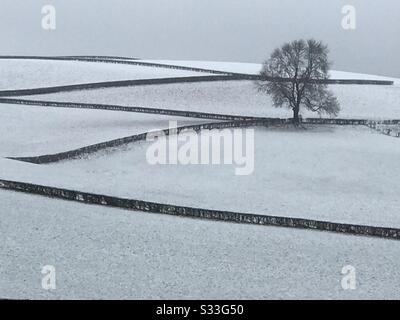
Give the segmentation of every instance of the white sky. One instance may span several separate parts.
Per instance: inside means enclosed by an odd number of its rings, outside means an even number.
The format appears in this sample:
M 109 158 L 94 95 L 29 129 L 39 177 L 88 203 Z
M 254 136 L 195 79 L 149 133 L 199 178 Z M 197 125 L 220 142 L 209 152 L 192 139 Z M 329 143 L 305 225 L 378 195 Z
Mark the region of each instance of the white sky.
M 394 76 L 400 77 L 400 0 L 210 0 L 0 0 L 0 34 L 2 41 L 1 54 L 64 55 L 91 54 L 132 56 L 144 58 L 262 62 L 271 52 L 273 48 L 288 40 L 313 37 L 325 41 L 331 49 L 331 58 L 336 69 Z M 53 31 L 46 31 L 41 28 L 41 9 L 44 4 L 53 4 L 57 11 L 57 29 Z M 341 26 L 342 8 L 346 4 L 354 5 L 357 10 L 357 30 L 344 31 Z

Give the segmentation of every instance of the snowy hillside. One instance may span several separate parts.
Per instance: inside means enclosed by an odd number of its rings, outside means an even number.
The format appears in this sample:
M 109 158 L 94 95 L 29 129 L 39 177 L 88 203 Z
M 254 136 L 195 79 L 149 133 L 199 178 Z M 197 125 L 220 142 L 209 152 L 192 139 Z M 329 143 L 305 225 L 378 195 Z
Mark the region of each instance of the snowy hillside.
M 198 73 L 182 70 L 155 68 L 144 66 L 128 65 L 124 65 L 109 63 L 83 62 L 77 61 L 62 61 L 42 60 L 0 59 L 0 90 L 13 89 L 24 89 L 40 87 L 56 86 L 96 82 L 123 80 L 148 79 L 155 78 L 180 77 L 199 75 Z
M 179 218 L 141 212 L 136 212 L 92 206 L 0 190 L 0 201 L 7 212 L 1 210 L 0 237 L 2 244 L 0 255 L 2 266 L 0 277 L 0 296 L 15 299 L 170 299 L 284 299 L 310 299 L 327 298 L 346 299 L 375 298 L 382 299 L 386 297 L 399 298 L 400 260 L 400 247 L 394 241 L 270 227 L 263 227 Z M 355 265 L 365 282 L 356 290 L 343 291 L 340 285 L 340 269 L 350 262 Z M 45 291 L 40 286 L 40 267 L 44 263 L 55 265 L 58 271 L 57 291 Z
M 23 156 L 61 152 L 109 140 L 146 132 L 158 127 L 163 128 L 170 121 L 179 119 L 181 124 L 194 124 L 199 123 L 199 119 L 185 119 L 173 117 L 132 113 L 128 113 L 100 110 L 62 109 L 8 105 L 0 105 L 1 120 L 0 133 L 0 157 Z
M 227 72 L 250 74 L 256 75 L 260 72 L 262 68 L 261 64 L 254 63 L 232 62 L 199 61 L 189 61 L 167 60 L 138 60 L 140 61 L 156 63 L 160 63 L 176 65 L 190 67 L 195 67 L 199 68 L 210 69 Z M 334 79 L 353 79 L 376 80 L 384 80 L 395 81 L 397 85 L 400 85 L 400 79 L 388 77 L 367 74 L 363 74 L 351 72 L 332 70 L 330 73 L 330 77 Z
M 101 194 L 194 207 L 206 207 L 212 209 L 245 212 L 270 215 L 290 216 L 345 223 L 352 223 L 390 227 L 400 227 L 400 217 L 398 213 L 400 202 L 398 195 L 400 168 L 396 160 L 400 157 L 399 141 L 374 132 L 370 129 L 366 128 L 328 126 L 323 128 L 311 127 L 305 132 L 292 131 L 283 129 L 256 129 L 255 141 L 254 173 L 247 176 L 234 176 L 234 165 L 150 165 L 146 159 L 146 151 L 151 143 L 141 142 L 116 150 L 97 153 L 87 158 L 40 166 L 7 160 L 2 160 L 1 165 L 4 170 L 1 178 Z M 295 193 L 294 197 L 287 196 Z
M 96 103 L 100 101 L 104 103 L 128 106 L 145 106 L 153 108 L 162 108 L 239 115 L 266 117 L 291 117 L 290 109 L 273 108 L 270 97 L 257 91 L 255 84 L 251 81 L 222 81 L 220 82 L 188 83 L 157 85 L 117 88 L 108 88 L 96 90 L 80 91 L 32 96 L 26 97 L 27 99 L 40 100 Z M 335 93 L 338 98 L 342 109 L 338 117 L 345 118 L 374 119 L 400 119 L 400 87 L 393 86 L 353 85 L 332 85 L 330 89 Z M 318 114 L 302 111 L 303 117 L 318 117 Z
M 137 141 L 91 153 L 84 152 L 77 158 L 46 164 L 36 164 L 13 160 L 8 157 L 37 156 L 65 152 L 95 144 L 168 127 L 171 120 L 177 121 L 179 126 L 215 122 L 215 119 L 182 117 L 95 109 L 97 104 L 103 104 L 193 111 L 232 115 L 288 118 L 291 110 L 273 108 L 270 97 L 257 92 L 253 80 L 218 81 L 114 87 L 18 97 L 0 103 L 0 179 L 174 205 L 324 221 L 400 229 L 399 175 L 400 139 L 362 125 L 314 124 L 296 128 L 290 125 L 249 127 L 254 130 L 254 171 L 248 176 L 236 176 L 234 165 L 150 165 L 145 156 L 151 142 Z M 163 298 L 172 299 L 227 298 L 383 298 L 399 296 L 399 242 L 380 239 L 323 232 L 190 219 L 89 205 L 1 189 L 0 184 L 0 265 L 0 298 Z M 208 73 L 153 66 L 142 66 L 100 62 L 0 59 L 0 91 L 25 88 L 34 88 L 106 81 L 204 76 Z M 394 79 L 396 85 L 329 85 L 343 107 L 338 117 L 370 120 L 400 120 L 400 80 Z M 148 62 L 255 75 L 260 70 L 260 64 L 189 61 L 142 60 Z M 32 270 L 44 262 L 60 266 L 59 290 L 51 292 L 42 291 Z M 342 291 L 340 268 L 349 263 L 356 265 L 363 279 L 358 291 Z M 33 106 L 20 99 L 94 104 L 93 109 L 82 109 Z M 343 79 L 390 79 L 383 77 L 334 71 L 331 77 Z M 303 117 L 319 117 L 314 113 L 302 112 Z M 400 131 L 399 124 L 390 126 L 394 132 Z

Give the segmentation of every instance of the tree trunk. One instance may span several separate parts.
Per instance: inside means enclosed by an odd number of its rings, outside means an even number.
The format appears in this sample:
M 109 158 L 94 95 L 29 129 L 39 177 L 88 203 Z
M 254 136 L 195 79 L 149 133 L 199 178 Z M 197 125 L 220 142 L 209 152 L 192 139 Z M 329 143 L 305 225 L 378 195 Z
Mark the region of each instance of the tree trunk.
M 295 126 L 299 125 L 300 121 L 299 114 L 300 108 L 301 107 L 297 106 L 293 108 L 293 122 Z

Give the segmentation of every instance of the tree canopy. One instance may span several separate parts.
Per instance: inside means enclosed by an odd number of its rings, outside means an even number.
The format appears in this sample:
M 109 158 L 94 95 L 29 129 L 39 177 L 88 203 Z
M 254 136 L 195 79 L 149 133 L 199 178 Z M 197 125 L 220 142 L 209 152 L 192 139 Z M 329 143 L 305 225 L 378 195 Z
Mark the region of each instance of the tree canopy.
M 332 92 L 328 90 L 328 85 L 323 81 L 329 79 L 329 72 L 330 64 L 328 58 L 329 48 L 321 42 L 313 39 L 309 40 L 298 40 L 285 44 L 280 48 L 275 49 L 269 59 L 263 63 L 263 67 L 260 73 L 262 80 L 258 82 L 258 86 L 259 90 L 271 95 L 274 107 L 287 107 L 293 110 L 293 120 L 296 125 L 300 120 L 299 115 L 301 106 L 310 111 L 337 116 L 340 110 L 340 107 L 337 99 Z

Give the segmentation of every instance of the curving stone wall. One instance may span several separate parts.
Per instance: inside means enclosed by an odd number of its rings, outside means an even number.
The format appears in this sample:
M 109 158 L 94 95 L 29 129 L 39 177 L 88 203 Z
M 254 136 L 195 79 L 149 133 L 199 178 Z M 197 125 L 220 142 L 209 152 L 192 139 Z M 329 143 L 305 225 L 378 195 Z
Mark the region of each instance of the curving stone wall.
M 104 142 L 60 153 L 27 157 L 9 157 L 9 159 L 38 164 L 47 164 L 67 160 L 75 159 L 86 155 L 95 153 L 106 149 L 113 148 L 132 143 L 145 140 L 149 132 L 138 134 Z M 250 127 L 263 126 L 265 127 L 281 125 L 287 125 L 292 123 L 292 119 L 270 118 L 245 118 L 240 120 L 217 122 L 207 123 L 195 125 L 188 125 L 172 129 L 173 133 L 177 133 L 189 129 L 198 132 L 204 129 L 218 129 L 231 128 Z M 303 124 L 337 125 L 366 125 L 371 122 L 369 120 L 355 119 L 333 119 L 311 118 L 307 118 L 302 121 Z M 170 128 L 158 131 L 150 131 L 153 133 L 161 132 L 165 135 L 171 134 Z M 185 116 L 186 112 L 187 111 L 180 111 L 179 115 Z M 387 123 L 396 122 L 400 120 L 388 120 Z M 210 116 L 211 119 L 220 119 L 218 114 L 218 116 L 214 118 Z M 186 116 L 188 116 L 192 112 L 188 112 Z
M 166 78 L 145 79 L 133 80 L 123 80 L 89 83 L 68 85 L 36 88 L 27 89 L 5 90 L 0 90 L 0 97 L 24 96 L 55 93 L 86 90 L 109 88 L 113 88 L 133 86 L 170 84 L 179 83 L 213 82 L 211 81 L 230 81 L 245 80 L 249 78 L 248 76 L 244 76 L 238 75 L 239 76 L 221 75 L 213 75 L 209 76 L 198 76 Z
M 85 155 L 94 153 L 106 149 L 113 148 L 139 141 L 145 140 L 149 132 L 138 134 L 92 145 L 73 150 L 55 154 L 27 157 L 10 157 L 9 159 L 33 163 L 36 164 L 45 164 L 59 162 L 59 161 L 75 159 Z M 293 120 L 289 119 L 269 118 L 271 119 L 253 120 L 230 121 L 207 123 L 203 124 L 182 126 L 174 129 L 167 129 L 156 131 L 150 131 L 154 134 L 161 133 L 165 135 L 175 134 L 188 129 L 198 132 L 204 129 L 212 130 L 213 129 L 236 128 L 241 127 L 262 126 L 266 126 L 290 123 Z
M 155 81 L 149 81 L 141 80 L 115 81 L 83 84 L 43 88 L 27 89 L 23 91 L 19 90 L 9 90 L 0 92 L 0 96 L 14 96 L 40 94 L 99 88 L 157 84 L 194 82 L 209 81 L 251 80 L 291 82 L 291 79 L 270 77 L 265 78 L 257 75 L 221 71 L 209 69 L 181 66 L 166 64 L 145 62 L 132 59 L 124 60 L 120 58 L 112 57 L 66 56 L 52 56 L 48 57 L 40 56 L 0 56 L 0 59 L 20 59 L 72 61 L 108 63 L 134 65 L 151 67 L 155 67 L 189 71 L 203 73 L 213 74 L 215 76 L 188 77 L 176 78 L 168 78 L 169 81 L 158 79 L 149 79 Z M 315 82 L 327 84 L 362 85 L 393 85 L 394 81 L 380 80 L 350 79 L 327 79 L 325 80 L 316 80 Z

